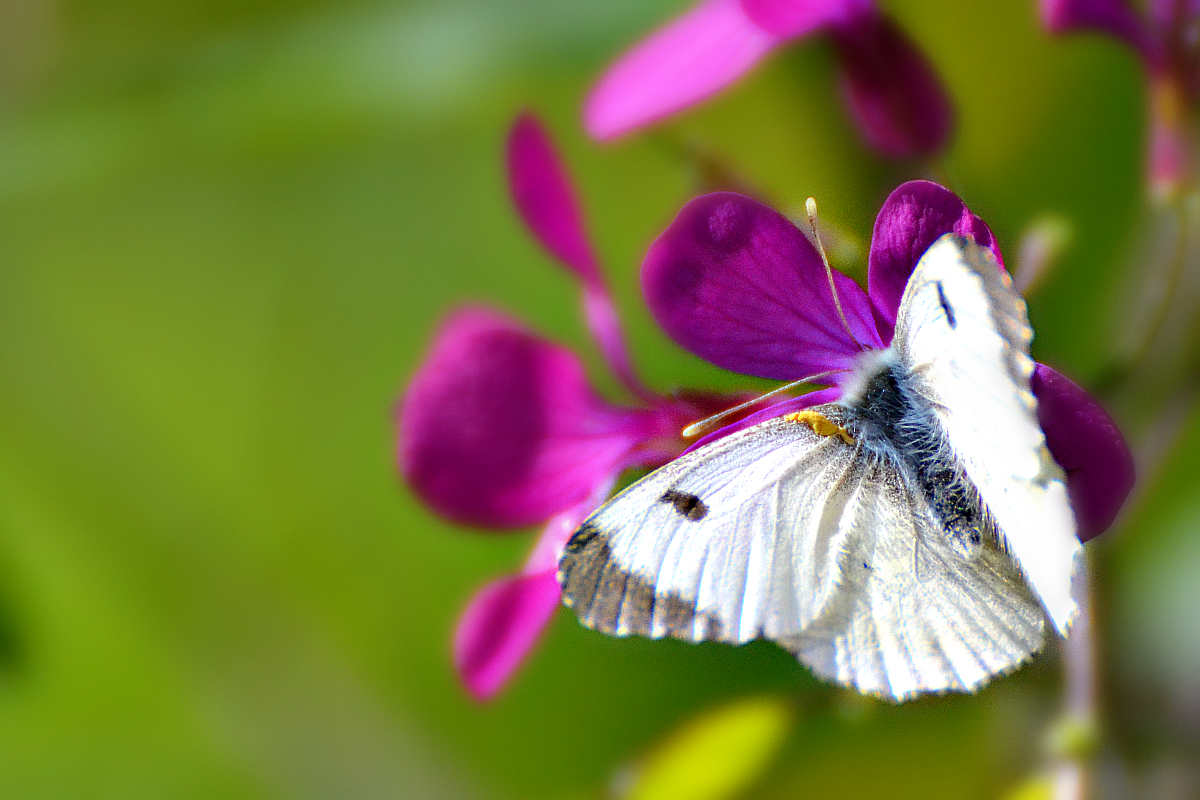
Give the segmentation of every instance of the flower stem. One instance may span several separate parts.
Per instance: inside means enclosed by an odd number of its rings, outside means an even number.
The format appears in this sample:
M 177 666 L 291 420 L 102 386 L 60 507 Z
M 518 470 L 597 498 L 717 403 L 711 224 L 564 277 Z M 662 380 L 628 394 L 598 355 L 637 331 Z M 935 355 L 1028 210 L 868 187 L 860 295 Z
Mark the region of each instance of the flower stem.
M 1175 313 L 1195 306 L 1198 276 L 1188 274 L 1199 266 L 1194 256 L 1196 221 L 1200 216 L 1200 195 L 1177 198 L 1171 207 L 1174 226 L 1171 254 L 1161 275 L 1162 286 L 1150 319 L 1128 357 L 1114 365 L 1097 388 L 1112 400 L 1134 401 L 1160 410 L 1155 416 L 1155 424 L 1142 431 L 1134 447 L 1140 476 L 1140 501 L 1184 427 L 1200 397 L 1200 372 L 1193 369 L 1200 344 L 1200 324 L 1185 318 L 1185 331 L 1173 323 Z M 1064 679 L 1061 717 L 1050 727 L 1054 800 L 1080 800 L 1094 795 L 1095 787 L 1091 766 L 1100 747 L 1102 733 L 1099 682 L 1100 628 L 1094 589 L 1095 565 L 1089 550 L 1084 550 L 1085 564 L 1079 593 L 1080 611 L 1063 649 Z M 1147 381 L 1146 377 L 1165 372 L 1174 376 L 1180 368 L 1178 354 L 1180 347 L 1184 350 L 1181 380 Z
M 1051 745 L 1056 761 L 1054 768 L 1054 800 L 1081 800 L 1091 795 L 1091 780 L 1088 767 L 1097 745 L 1099 723 L 1097 681 L 1096 629 L 1094 625 L 1094 604 L 1089 560 L 1085 550 L 1085 563 L 1081 576 L 1080 609 L 1064 648 L 1064 706 L 1062 715 L 1051 731 Z

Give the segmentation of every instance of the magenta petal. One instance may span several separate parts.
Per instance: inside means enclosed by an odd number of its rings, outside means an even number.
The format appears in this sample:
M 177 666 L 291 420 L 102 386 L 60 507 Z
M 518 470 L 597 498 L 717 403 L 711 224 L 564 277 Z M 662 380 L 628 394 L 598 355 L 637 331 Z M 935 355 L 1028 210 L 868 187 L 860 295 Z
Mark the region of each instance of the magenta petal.
M 496 580 L 478 592 L 460 619 L 454 642 L 454 661 L 464 683 L 477 699 L 487 699 L 503 686 L 536 642 L 558 603 L 560 594 L 555 572 L 566 542 L 589 514 L 598 507 L 611 490 L 617 476 L 614 472 L 594 487 L 590 496 L 573 507 L 553 517 L 545 526 L 520 575 Z
M 425 502 L 447 517 L 470 524 L 495 527 L 522 526 L 539 522 L 586 499 L 600 482 L 606 480 L 638 442 L 652 433 L 650 412 L 619 409 L 600 400 L 588 386 L 581 363 L 568 350 L 535 337 L 515 322 L 490 310 L 468 309 L 453 316 L 441 329 L 430 354 L 413 379 L 401 407 L 399 459 L 404 476 Z
M 616 482 L 617 474 L 614 470 L 605 480 L 598 483 L 589 497 L 582 502 L 552 518 L 545 525 L 523 568 L 525 573 L 538 572 L 556 566 L 562 554 L 564 546 L 576 530 L 590 514 L 598 508 L 610 494 Z
M 827 370 L 851 368 L 859 349 L 839 321 L 822 263 L 813 246 L 790 221 L 765 205 L 735 193 L 714 193 L 691 200 L 651 247 L 643 266 L 642 281 L 647 301 L 658 322 L 680 344 L 701 357 L 730 370 L 780 380 L 793 380 Z M 835 280 L 843 308 L 858 341 L 868 347 L 881 347 L 867 297 L 853 281 L 835 272 Z
M 478 592 L 460 619 L 454 640 L 454 661 L 464 683 L 477 699 L 487 699 L 503 686 L 536 642 L 558 603 L 560 594 L 555 572 L 565 543 L 588 515 L 601 503 L 611 490 L 615 474 L 597 485 L 590 497 L 570 509 L 553 517 L 545 526 L 520 575 L 496 580 Z
M 702 437 L 688 447 L 685 452 L 689 452 L 735 432 L 759 424 L 768 420 L 812 406 L 836 401 L 841 395 L 841 387 L 829 387 L 776 403 Z
M 584 286 L 584 308 L 589 327 L 610 367 L 626 386 L 638 396 L 648 397 L 649 393 L 635 375 L 611 298 L 604 283 L 592 248 L 587 237 L 578 203 L 566 172 L 544 128 L 532 114 L 522 114 L 513 124 L 507 141 L 507 160 L 510 189 L 514 203 L 527 226 L 543 246 L 556 258 L 582 279 Z
M 1146 7 L 1149 19 L 1156 29 L 1163 30 L 1172 27 L 1179 28 L 1182 35 L 1187 23 L 1200 18 L 1200 0 L 1148 0 Z
M 598 282 L 584 286 L 583 300 L 584 312 L 588 327 L 599 347 L 609 367 L 625 387 L 644 401 L 651 401 L 656 397 L 641 381 L 635 373 L 612 299 L 605 286 Z
M 848 25 L 875 12 L 874 3 L 869 0 L 742 0 L 742 6 L 747 16 L 762 28 L 778 36 L 792 38 L 803 36 L 833 25 Z
M 867 144 L 883 155 L 896 158 L 929 155 L 945 145 L 953 124 L 953 113 L 949 99 L 933 68 L 908 37 L 888 18 L 878 15 L 864 15 L 851 24 L 835 26 L 833 36 L 842 69 L 842 83 L 847 103 Z
M 977 243 L 990 249 L 1002 265 L 1003 260 L 991 231 L 983 220 L 973 214 L 960 198 L 940 185 L 929 181 L 910 181 L 895 189 L 884 203 L 876 219 L 869 257 L 868 288 L 885 340 L 890 340 L 903 290 L 917 262 L 932 243 L 948 232 L 972 236 Z
M 560 589 L 555 574 L 556 566 L 545 570 L 497 580 L 484 587 L 471 601 L 459 621 L 454 638 L 454 664 L 467 688 L 476 699 L 485 700 L 494 695 L 507 681 L 534 645 L 552 616 L 560 598 Z
M 1088 30 L 1105 32 L 1127 43 L 1149 60 L 1157 58 L 1156 49 L 1143 22 L 1125 0 L 1041 0 L 1040 8 L 1043 24 L 1049 32 L 1058 33 Z
M 1182 95 L 1184 89 L 1169 78 L 1159 78 L 1151 83 L 1151 103 L 1148 163 L 1148 175 L 1152 189 L 1158 197 L 1165 198 L 1171 197 L 1186 184 L 1193 167 L 1195 139 L 1192 116 L 1180 110 L 1187 102 Z M 1196 79 L 1200 88 L 1200 61 L 1196 69 Z M 1200 59 L 1200 49 L 1196 55 Z
M 527 113 L 518 117 L 511 128 L 507 142 L 507 166 L 510 190 L 514 203 L 526 225 L 549 252 L 589 283 L 600 279 L 596 258 L 586 235 L 579 205 L 564 168 L 548 136 L 536 118 Z
M 584 125 L 589 134 L 596 139 L 607 139 L 622 135 L 699 102 L 730 84 L 757 63 L 779 41 L 746 18 L 738 0 L 708 0 L 669 23 L 635 46 L 610 67 L 589 94 L 584 111 Z
M 1150 143 L 1148 161 L 1149 180 L 1159 196 L 1169 196 L 1185 179 L 1188 173 L 1191 156 L 1187 133 L 1177 121 L 1156 116 L 1151 119 Z
M 1052 455 L 1067 474 L 1069 492 L 1076 515 L 1080 539 L 1086 541 L 1104 531 L 1112 522 L 1133 486 L 1134 466 L 1132 455 L 1117 425 L 1088 393 L 1052 368 L 1038 363 L 1033 376 L 1032 388 L 1038 400 L 1038 415 Z

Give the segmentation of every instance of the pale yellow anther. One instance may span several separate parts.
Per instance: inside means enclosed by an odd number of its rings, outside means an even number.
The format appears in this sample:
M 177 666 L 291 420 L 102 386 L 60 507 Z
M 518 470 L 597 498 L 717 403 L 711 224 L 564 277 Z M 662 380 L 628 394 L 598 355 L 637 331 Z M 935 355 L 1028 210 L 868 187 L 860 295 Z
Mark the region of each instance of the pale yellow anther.
M 854 439 L 846 428 L 834 422 L 819 412 L 809 409 L 788 414 L 782 417 L 786 420 L 807 425 L 817 435 L 825 437 L 836 436 L 847 444 L 854 444 Z

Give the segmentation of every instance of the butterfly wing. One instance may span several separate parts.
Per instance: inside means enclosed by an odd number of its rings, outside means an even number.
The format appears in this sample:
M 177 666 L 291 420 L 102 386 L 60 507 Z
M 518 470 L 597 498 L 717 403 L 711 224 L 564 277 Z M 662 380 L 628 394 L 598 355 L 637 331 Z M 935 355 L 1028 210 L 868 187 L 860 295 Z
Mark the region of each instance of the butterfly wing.
M 910 489 L 893 463 L 838 438 L 817 436 L 807 426 L 779 418 L 731 435 L 685 455 L 628 488 L 592 515 L 568 543 L 558 569 L 565 599 L 586 625 L 607 633 L 742 643 L 759 637 L 778 641 L 823 677 L 897 700 L 922 692 L 973 689 L 993 675 L 1015 667 L 1041 645 L 1043 615 L 1009 559 L 990 545 L 981 559 L 963 560 L 934 526 L 926 502 Z M 853 412 L 835 405 L 817 409 L 853 430 Z M 914 568 L 918 547 L 931 568 L 919 578 Z
M 1078 606 L 1071 587 L 1082 554 L 1062 472 L 1050 454 L 1037 418 L 1037 407 L 1030 380 L 1035 365 L 1028 352 L 1032 335 L 1024 302 L 990 254 L 970 240 L 948 234 L 933 244 L 920 260 L 902 296 L 892 348 L 912 372 L 920 394 L 930 402 L 954 452 L 998 526 L 1004 546 L 1016 560 L 1058 631 L 1065 636 Z
M 856 532 L 847 543 L 839 597 L 797 640 L 780 642 L 820 676 L 865 692 L 898 699 L 935 691 L 973 691 L 992 678 L 1014 669 L 1042 647 L 1044 614 L 1010 558 L 992 543 L 984 543 L 970 559 L 964 558 L 951 537 L 945 535 L 923 496 L 901 480 L 888 460 L 868 459 L 855 481 L 839 522 L 839 528 Z
M 839 504 L 854 466 L 853 450 L 791 422 L 779 418 L 731 435 L 673 461 L 625 490 L 588 518 L 567 545 L 559 569 L 565 600 L 588 626 L 609 633 L 742 643 L 760 637 L 777 639 L 797 635 L 828 604 L 838 582 L 836 529 L 822 522 L 824 507 Z

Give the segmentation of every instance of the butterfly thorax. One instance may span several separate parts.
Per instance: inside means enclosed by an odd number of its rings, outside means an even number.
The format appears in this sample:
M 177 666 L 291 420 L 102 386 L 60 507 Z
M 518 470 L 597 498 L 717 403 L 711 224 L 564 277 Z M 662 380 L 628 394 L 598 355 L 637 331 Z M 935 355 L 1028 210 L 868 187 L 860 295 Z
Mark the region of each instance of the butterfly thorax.
M 919 377 L 897 360 L 890 350 L 876 352 L 862 362 L 858 374 L 839 404 L 852 415 L 861 445 L 878 457 L 891 460 L 916 491 L 925 497 L 940 527 L 969 550 L 980 544 L 985 537 L 994 539 L 994 526 L 977 490 L 961 467 L 929 403 L 919 391 Z

